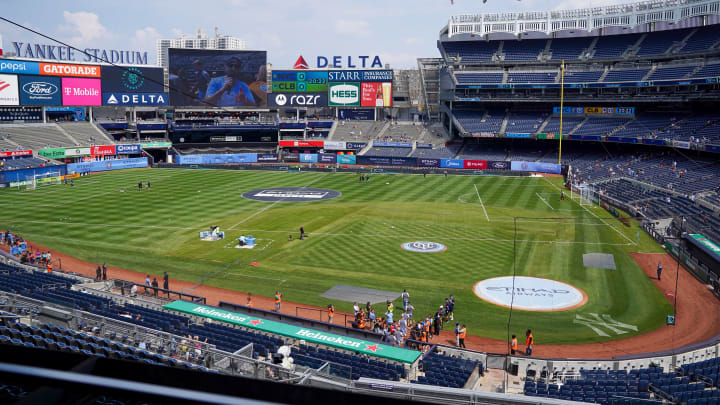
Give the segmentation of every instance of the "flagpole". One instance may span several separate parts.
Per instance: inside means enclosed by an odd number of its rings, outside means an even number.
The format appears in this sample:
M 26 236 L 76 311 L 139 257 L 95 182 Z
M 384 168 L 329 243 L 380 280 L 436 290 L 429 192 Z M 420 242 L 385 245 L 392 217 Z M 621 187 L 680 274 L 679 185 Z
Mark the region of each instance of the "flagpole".
M 559 147 L 558 164 L 561 165 L 562 149 L 563 125 L 563 118 L 564 96 L 564 58 L 561 62 L 561 93 L 560 110 L 559 143 Z

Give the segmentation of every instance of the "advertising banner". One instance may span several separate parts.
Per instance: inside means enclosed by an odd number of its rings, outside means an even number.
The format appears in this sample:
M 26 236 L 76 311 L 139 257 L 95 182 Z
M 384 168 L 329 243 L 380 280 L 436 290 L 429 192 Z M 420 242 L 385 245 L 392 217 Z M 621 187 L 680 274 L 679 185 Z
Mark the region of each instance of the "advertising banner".
M 561 165 L 549 163 L 533 162 L 522 162 L 524 161 L 517 162 L 513 161 L 511 164 L 511 170 L 518 171 L 530 172 L 553 173 L 557 174 L 561 173 Z
M 153 106 L 168 105 L 168 93 L 116 93 L 108 92 L 110 93 L 103 92 L 103 100 L 102 104 L 109 106 L 115 105 L 134 106 Z
M 86 156 L 91 155 L 91 148 L 89 147 L 83 147 L 81 148 L 69 148 L 65 149 L 65 156 L 67 157 Z
M 257 156 L 257 161 L 260 162 L 266 162 L 277 161 L 279 157 L 275 154 L 260 154 L 258 155 Z
M 52 63 L 43 63 L 39 63 L 40 75 L 63 76 L 94 78 L 101 78 L 101 70 L 100 66 L 94 65 L 76 65 Z
M 364 81 L 361 85 L 361 107 L 388 107 L 392 106 L 392 83 L 371 82 L 365 83 Z
M 360 83 L 338 83 L 329 85 L 329 106 L 360 106 Z
M 39 73 L 39 64 L 36 62 L 32 62 L 12 60 L 0 60 L 0 73 L 10 73 L 19 74 L 38 75 Z
M 28 156 L 32 156 L 32 150 L 17 150 L 15 151 L 0 151 L 0 157 L 9 157 Z
M 141 149 L 139 144 L 132 144 L 128 145 L 115 145 L 116 153 L 116 154 L 120 155 L 121 154 L 139 154 L 141 153 Z
M 374 142 L 373 145 L 375 147 L 389 147 L 408 148 L 412 148 L 412 143 L 408 143 L 388 142 Z
M 284 93 L 274 92 L 268 95 L 268 105 L 272 107 L 294 107 L 317 106 L 328 106 L 328 92 L 318 93 Z
M 308 154 L 302 153 L 300 154 L 299 155 L 299 161 L 302 163 L 317 163 L 318 159 L 318 155 L 316 154 Z
M 417 158 L 391 157 L 361 156 L 357 156 L 356 160 L 357 164 L 375 165 L 384 166 L 416 166 L 417 162 Z
M 684 141 L 673 141 L 672 143 L 674 147 L 679 148 L 685 149 L 689 149 L 690 147 L 690 142 Z
M 686 237 L 716 260 L 720 262 L 720 247 L 705 237 L 701 234 L 690 234 L 686 236 Z
M 346 142 L 338 141 L 325 141 L 324 144 L 324 149 L 329 150 L 345 150 L 346 148 Z
M 601 137 L 600 136 L 590 135 L 570 135 L 569 134 L 568 139 L 573 140 L 594 141 L 601 141 Z
M 441 159 L 440 163 L 440 167 L 443 168 L 453 168 L 458 169 L 463 168 L 463 160 L 459 159 Z
M 181 312 L 191 315 L 228 323 L 242 327 L 283 336 L 293 339 L 302 340 L 315 344 L 344 350 L 348 350 L 379 358 L 384 358 L 399 362 L 412 364 L 421 356 L 421 352 L 377 343 L 356 338 L 333 334 L 310 329 L 282 322 L 273 321 L 239 313 L 231 312 L 220 309 L 199 305 L 185 301 L 178 300 L 163 306 L 164 309 Z
M 301 140 L 295 141 L 284 141 L 280 140 L 279 143 L 279 147 L 313 147 L 322 148 L 324 145 L 324 141 L 299 141 Z
M 70 78 L 64 77 L 62 79 L 62 100 L 64 106 L 98 106 L 102 105 L 101 90 L 101 84 L 99 79 Z
M 366 143 L 350 142 L 346 142 L 346 149 L 349 150 L 360 150 L 364 148 L 367 144 Z
M 483 170 L 487 169 L 487 161 L 485 160 L 463 160 L 463 168 L 466 169 Z
M 63 148 L 52 148 L 48 149 L 43 149 L 38 151 L 38 154 L 45 157 L 52 159 L 60 159 L 65 158 L 66 154 L 65 153 L 65 149 Z
M 5 106 L 15 106 L 20 105 L 18 79 L 17 75 L 0 74 L 0 105 Z
M 149 143 L 141 143 L 140 145 L 142 149 L 161 149 L 168 148 L 172 146 L 172 142 L 153 142 Z
M 287 162 L 299 162 L 299 154 L 295 153 L 290 153 L 286 154 L 283 154 L 282 157 L 282 161 Z
M 328 72 L 328 80 L 331 82 L 393 82 L 393 70 L 332 70 Z
M 664 146 L 665 144 L 665 140 L 661 139 L 649 139 L 645 138 L 647 139 L 642 139 L 642 143 L 645 144 L 661 146 Z
M 424 144 L 426 143 L 416 143 L 416 148 L 419 148 L 432 149 L 433 145 L 432 143 Z
M 272 93 L 305 92 L 322 92 L 327 94 L 328 88 L 328 71 L 272 71 Z
M 257 163 L 257 154 L 253 153 L 241 153 L 237 154 L 215 154 L 193 155 L 186 155 L 176 156 L 176 164 L 189 165 L 193 164 L 195 165 L 226 164 L 249 163 Z
M 99 161 L 78 163 L 71 163 L 67 165 L 67 174 L 107 171 L 134 168 L 143 168 L 148 166 L 147 158 L 143 157 L 144 158 L 119 159 Z
M 196 49 L 184 49 L 170 48 L 168 52 L 169 66 L 170 105 L 178 106 L 227 107 L 267 107 L 268 88 L 266 75 L 267 56 L 265 51 L 218 50 Z
M 528 133 L 507 133 L 504 135 L 508 138 L 530 138 L 530 134 Z
M 417 165 L 420 167 L 441 167 L 441 161 L 440 159 L 428 158 L 417 158 Z
M 341 120 L 351 119 L 352 120 L 374 120 L 376 110 L 373 108 L 342 108 L 338 110 L 338 118 Z
M 159 67 L 134 67 L 102 66 L 101 70 L 102 80 L 102 93 L 164 93 L 164 81 L 163 68 Z
M 61 89 L 61 83 L 60 78 L 52 77 L 48 77 L 28 76 L 23 75 L 19 76 L 20 105 L 38 105 L 53 106 L 62 104 Z
M 342 164 L 349 164 L 353 165 L 356 164 L 356 159 L 357 159 L 356 155 L 337 155 L 337 163 Z
M 488 161 L 487 164 L 487 168 L 493 170 L 511 170 L 511 162 L 507 161 Z
M 333 164 L 337 162 L 337 155 L 333 154 L 318 154 L 318 163 L 320 163 Z
M 705 148 L 705 150 L 709 152 L 720 153 L 720 145 L 706 145 Z
M 89 149 L 91 149 L 91 155 L 114 155 L 116 150 L 115 145 L 102 145 L 98 146 L 93 146 Z
M 619 137 L 609 136 L 607 138 L 606 136 L 606 141 L 611 142 L 632 143 L 638 143 L 638 138 L 623 137 Z
M 552 133 L 540 133 L 537 135 L 537 139 L 546 139 L 551 140 L 556 139 L 556 134 Z

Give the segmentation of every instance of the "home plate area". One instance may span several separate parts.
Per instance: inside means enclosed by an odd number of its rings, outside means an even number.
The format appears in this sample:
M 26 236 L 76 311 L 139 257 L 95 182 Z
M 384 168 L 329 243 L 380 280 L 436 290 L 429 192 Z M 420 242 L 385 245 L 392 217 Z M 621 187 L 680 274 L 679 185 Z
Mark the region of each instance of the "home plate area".
M 274 239 L 256 239 L 251 236 L 242 235 L 241 237 L 229 239 L 227 244 L 224 245 L 223 248 L 244 249 L 260 250 L 264 250 L 268 248 L 274 241 Z M 245 238 L 245 242 L 241 243 L 242 238 Z M 249 240 L 247 239 L 252 238 Z

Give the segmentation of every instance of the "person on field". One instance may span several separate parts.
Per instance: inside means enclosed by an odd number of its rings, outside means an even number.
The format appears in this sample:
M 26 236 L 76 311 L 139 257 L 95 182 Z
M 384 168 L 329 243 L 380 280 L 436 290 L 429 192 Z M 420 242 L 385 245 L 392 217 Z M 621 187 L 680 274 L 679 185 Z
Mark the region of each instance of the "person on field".
M 456 322 L 456 326 L 454 331 L 456 339 L 456 347 L 459 347 L 460 343 L 459 342 L 459 338 L 460 326 L 459 322 Z
M 335 309 L 334 310 L 334 305 L 330 304 L 329 306 L 328 304 L 328 323 L 332 323 L 333 321 Z
M 304 238 L 305 230 L 304 232 L 304 228 L 302 225 L 300 228 L 300 239 L 303 240 Z
M 149 274 L 146 275 L 145 284 L 145 293 L 148 293 L 148 290 L 151 285 L 151 281 L 150 276 Z
M 405 288 L 403 292 L 401 295 L 403 303 L 403 311 L 406 311 L 407 309 L 408 304 L 409 300 L 409 294 Z
M 560 200 L 562 201 L 566 200 L 565 199 L 564 191 L 561 190 L 560 196 Z
M 511 355 L 515 355 L 518 348 L 518 344 L 516 335 L 513 334 L 511 338 L 510 347 L 510 349 Z
M 138 187 L 139 191 L 142 191 L 142 181 L 138 182 Z
M 532 333 L 530 329 L 529 328 L 526 332 L 526 343 L 525 341 L 526 347 L 526 355 L 531 356 L 533 348 L 534 340 Z
M 657 270 L 657 278 L 660 282 L 661 278 L 661 274 L 663 269 L 663 267 L 661 263 L 658 263 Z
M 158 281 L 156 277 L 154 277 L 152 282 L 152 286 L 155 297 L 156 296 L 158 295 L 158 289 L 159 285 Z
M 168 290 L 169 290 L 169 277 L 167 273 L 168 272 L 164 272 L 163 279 L 163 289 Z M 169 293 L 168 291 L 168 295 L 169 297 Z
M 465 344 L 466 332 L 466 326 L 464 323 L 460 329 L 459 328 L 458 339 L 458 347 L 466 348 Z
M 282 299 L 282 294 L 278 291 L 277 290 L 274 297 L 275 307 L 275 312 L 280 312 L 281 305 Z
M 107 279 L 107 268 L 106 263 L 103 263 L 102 268 L 102 280 L 106 281 Z
M 250 292 L 248 292 L 247 300 L 246 305 L 249 308 L 253 308 L 253 304 L 252 297 Z
M 102 278 L 102 270 L 100 265 L 98 265 L 96 271 L 96 281 L 100 281 Z

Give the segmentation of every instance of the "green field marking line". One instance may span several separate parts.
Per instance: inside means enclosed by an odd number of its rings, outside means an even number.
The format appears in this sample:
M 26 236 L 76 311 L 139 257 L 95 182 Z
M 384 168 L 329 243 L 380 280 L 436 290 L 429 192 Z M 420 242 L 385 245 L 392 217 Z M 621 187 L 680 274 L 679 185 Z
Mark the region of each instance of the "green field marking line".
M 604 223 L 609 227 L 619 234 L 625 239 L 629 241 L 631 245 L 635 245 L 639 244 L 628 237 L 623 233 L 601 218 L 586 207 L 576 202 L 579 206 L 592 215 Z M 563 191 L 561 189 L 545 178 L 542 178 L 548 183 L 559 191 Z
M 555 210 L 555 208 L 546 201 L 541 195 L 536 192 L 535 194 L 537 195 L 539 199 L 549 207 L 552 209 L 550 210 Z
M 284 200 L 283 198 L 265 207 L 245 218 L 239 222 L 226 229 L 233 230 L 237 226 L 262 213 L 276 205 Z M 308 188 L 309 186 L 326 177 L 329 174 L 325 174 L 317 178 L 301 188 L 302 189 Z
M 476 184 L 473 184 L 474 187 L 478 198 L 480 202 L 482 208 L 488 222 L 490 222 L 490 219 L 488 215 L 485 207 L 481 198 Z

